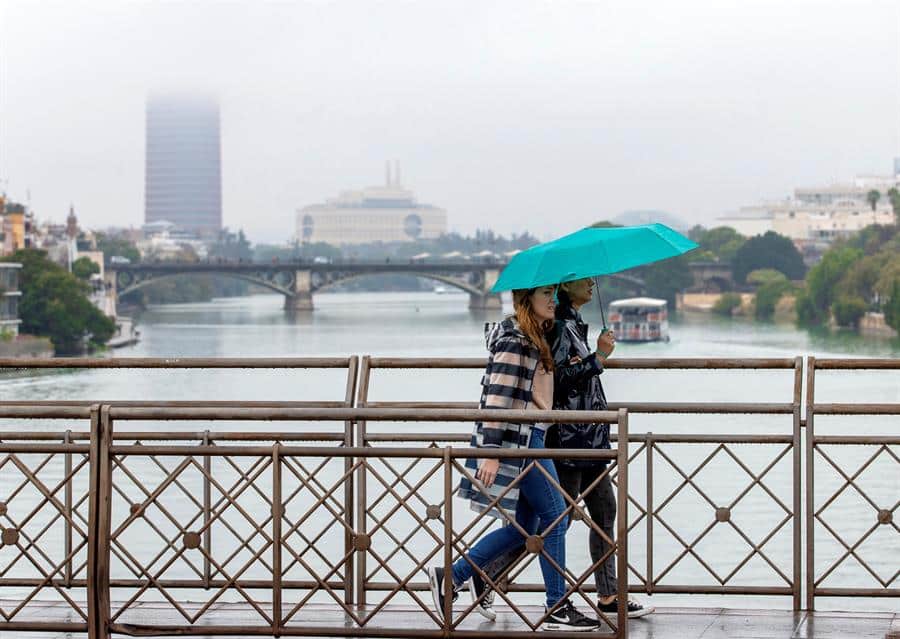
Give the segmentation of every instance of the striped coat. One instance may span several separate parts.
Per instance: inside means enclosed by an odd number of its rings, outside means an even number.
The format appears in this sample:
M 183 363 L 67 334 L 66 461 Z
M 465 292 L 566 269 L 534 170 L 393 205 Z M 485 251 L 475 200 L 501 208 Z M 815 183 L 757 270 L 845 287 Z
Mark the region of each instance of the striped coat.
M 490 355 L 482 381 L 482 390 L 479 407 L 483 409 L 527 409 L 532 403 L 532 386 L 534 374 L 539 362 L 539 352 L 520 330 L 513 317 L 494 325 L 487 333 L 486 340 Z M 471 440 L 471 446 L 479 448 L 528 448 L 531 439 L 532 425 L 501 422 L 477 422 Z M 460 482 L 459 497 L 470 500 L 470 507 L 477 512 L 483 512 L 488 506 L 521 472 L 524 459 L 506 459 L 501 461 L 496 480 L 492 486 L 482 491 L 464 476 Z M 499 506 L 514 518 L 519 492 L 519 488 L 512 488 L 501 501 Z M 474 478 L 480 458 L 469 458 L 464 465 Z M 495 508 L 488 513 L 492 516 L 501 518 L 501 513 Z M 482 458 L 490 458 L 489 453 Z

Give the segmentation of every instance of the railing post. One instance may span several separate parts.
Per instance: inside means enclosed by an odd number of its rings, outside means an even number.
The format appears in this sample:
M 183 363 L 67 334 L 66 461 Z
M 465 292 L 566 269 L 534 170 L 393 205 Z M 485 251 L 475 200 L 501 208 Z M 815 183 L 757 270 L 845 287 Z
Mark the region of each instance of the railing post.
M 355 462 L 354 458 L 344 457 L 344 472 L 346 476 L 344 484 L 344 518 L 345 522 L 344 547 L 344 554 L 346 560 L 344 571 L 344 601 L 347 606 L 354 604 L 355 551 L 353 553 L 354 507 L 354 496 L 355 492 L 354 479 L 351 470 Z M 359 356 L 352 356 L 349 361 L 344 403 L 346 407 L 350 408 L 354 406 L 356 398 L 357 380 L 359 369 Z M 352 420 L 344 421 L 344 447 L 352 448 L 354 444 L 353 433 L 354 424 Z
M 617 552 L 617 637 L 625 639 L 627 635 L 628 565 L 627 555 L 628 539 L 628 468 L 629 452 L 628 411 L 620 407 L 618 411 L 617 440 L 617 514 L 616 524 L 617 528 L 616 536 Z
M 453 618 L 452 611 L 453 586 L 452 571 L 453 514 L 452 501 L 453 490 L 452 469 L 452 447 L 447 445 L 444 449 L 443 459 L 444 469 L 444 544 L 443 553 L 444 575 L 443 583 L 444 589 L 443 631 L 445 636 L 449 636 L 451 631 Z
M 367 530 L 367 510 L 366 506 L 367 494 L 367 475 L 366 470 L 367 458 L 363 458 L 356 472 L 356 525 L 354 529 L 357 534 L 365 534 Z M 366 605 L 366 576 L 367 562 L 366 551 L 362 547 L 356 551 L 356 564 L 355 568 L 356 580 L 356 592 L 355 599 L 357 606 L 361 608 Z M 370 377 L 370 355 L 364 355 L 362 359 L 357 407 L 366 407 Z M 366 420 L 357 420 L 356 425 L 356 446 L 363 448 L 367 446 L 366 427 Z
M 109 447 L 112 441 L 112 422 L 108 405 L 93 405 L 91 409 L 90 469 L 87 578 L 88 624 L 89 639 L 109 639 L 110 600 L 109 572 L 111 521 L 111 460 Z
M 205 455 L 203 461 L 204 474 L 203 489 L 203 514 L 204 536 L 204 548 L 203 573 L 204 588 L 208 590 L 210 587 L 211 575 L 211 565 L 210 558 L 212 553 L 211 532 L 211 480 L 210 482 L 212 458 L 211 455 Z M 203 446 L 207 448 L 210 444 L 210 430 L 205 430 L 203 437 Z
M 802 573 L 801 557 L 802 553 L 802 517 L 801 513 L 802 505 L 802 453 L 801 424 L 803 369 L 803 358 L 798 356 L 794 362 L 794 382 L 792 399 L 793 407 L 792 440 L 793 501 L 792 533 L 793 541 L 792 559 L 793 573 L 792 578 L 793 608 L 796 612 L 801 609 Z
M 65 492 L 64 496 L 66 513 L 65 530 L 64 551 L 66 558 L 64 579 L 66 588 L 71 588 L 72 576 L 72 558 L 73 536 L 72 522 L 73 514 L 73 497 L 72 456 L 72 452 L 67 452 L 64 459 Z M 68 445 L 72 443 L 71 430 L 66 430 L 64 439 L 64 443 Z
M 806 582 L 806 610 L 810 612 L 814 611 L 815 605 L 815 582 L 814 521 L 815 517 L 814 508 L 814 437 L 815 367 L 815 357 L 811 356 L 807 358 L 807 388 L 806 411 L 806 524 L 806 563 L 807 567 Z
M 273 540 L 272 559 L 273 581 L 272 605 L 273 633 L 274 637 L 280 637 L 283 623 L 282 598 L 282 526 L 283 512 L 282 489 L 282 473 L 280 449 L 281 444 L 277 441 L 273 446 L 272 455 L 273 471 L 273 485 L 272 515 L 273 527 L 272 534 Z
M 652 432 L 648 432 L 646 440 L 646 507 L 647 517 L 646 532 L 647 554 L 647 562 L 646 569 L 647 573 L 646 584 L 646 593 L 652 596 L 654 583 L 653 574 L 653 546 L 654 542 L 653 529 L 654 510 L 653 509 L 653 468 L 654 458 L 653 454 L 654 442 Z

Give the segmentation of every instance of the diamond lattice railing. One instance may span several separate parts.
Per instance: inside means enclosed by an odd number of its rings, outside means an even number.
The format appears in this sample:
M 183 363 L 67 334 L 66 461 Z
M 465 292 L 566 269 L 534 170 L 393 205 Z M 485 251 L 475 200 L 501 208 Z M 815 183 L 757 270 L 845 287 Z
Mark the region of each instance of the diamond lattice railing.
M 70 582 L 86 580 L 87 564 L 89 473 L 88 455 L 81 453 L 55 453 L 49 454 L 9 453 L 0 459 L 0 578 L 29 583 L 15 588 L 17 604 L 9 609 L 0 608 L 0 615 L 6 623 L 19 619 L 25 614 L 31 602 L 57 600 L 69 607 L 77 620 L 88 621 L 85 588 L 68 588 Z
M 689 556 L 715 580 L 715 586 L 729 585 L 753 557 L 759 557 L 778 578 L 780 585 L 792 585 L 792 579 L 765 548 L 793 518 L 793 511 L 765 481 L 766 476 L 793 450 L 791 445 L 780 447 L 774 456 L 759 473 L 754 473 L 729 444 L 720 443 L 688 472 L 675 460 L 672 448 L 686 446 L 690 444 L 655 444 L 654 455 L 664 460 L 680 479 L 678 485 L 666 494 L 653 510 L 654 521 L 659 523 L 681 548 L 670 562 L 652 578 L 657 585 Z M 720 454 L 733 464 L 733 471 L 746 476 L 748 483 L 726 498 L 715 501 L 709 494 L 711 487 L 703 488 L 700 484 L 700 474 Z M 755 538 L 732 516 L 735 510 L 755 488 L 759 488 L 772 506 L 772 512 L 766 515 L 772 519 L 772 526 Z M 666 508 L 672 509 L 676 499 L 688 492 L 708 507 L 709 520 L 704 523 L 704 518 L 696 514 L 692 515 L 692 523 L 701 527 L 699 531 L 687 531 L 685 523 L 677 524 L 672 522 L 672 515 L 663 515 Z M 698 547 L 714 530 L 725 525 L 735 541 L 740 540 L 742 544 L 735 544 L 714 561 L 702 554 Z M 727 562 L 733 565 L 730 569 L 716 570 L 713 564 Z M 658 539 L 654 539 L 654 546 L 662 542 Z
M 891 588 L 900 576 L 900 562 L 894 562 L 894 567 L 890 566 L 889 555 L 877 551 L 878 547 L 887 547 L 898 542 L 896 536 L 900 531 L 896 517 L 900 502 L 897 494 L 874 495 L 874 485 L 867 490 L 862 484 L 871 474 L 880 478 L 900 475 L 900 458 L 895 448 L 886 444 L 867 446 L 875 449 L 873 453 L 864 455 L 863 460 L 852 473 L 845 470 L 834 451 L 829 454 L 829 446 L 817 443 L 813 446 L 818 460 L 827 462 L 822 466 L 830 471 L 838 486 L 825 495 L 823 501 L 814 514 L 815 520 L 828 534 L 831 540 L 839 545 L 839 553 L 820 574 L 815 575 L 815 588 L 823 587 L 828 578 L 835 575 L 841 568 L 849 568 L 851 559 L 882 588 Z M 833 519 L 838 515 L 828 513 L 839 509 L 845 512 L 854 511 L 855 515 L 849 523 L 845 514 L 839 522 Z M 879 544 L 873 540 L 883 529 L 893 532 L 893 541 L 885 539 Z M 866 558 L 862 555 L 868 544 L 875 545 L 875 560 Z M 851 499 L 855 504 L 839 503 L 841 498 Z M 853 530 L 839 530 L 848 523 Z M 823 486 L 825 477 L 821 477 L 818 486 Z M 878 463 L 885 467 L 874 470 Z M 841 585 L 846 587 L 846 575 Z M 879 496 L 885 503 L 878 503 Z

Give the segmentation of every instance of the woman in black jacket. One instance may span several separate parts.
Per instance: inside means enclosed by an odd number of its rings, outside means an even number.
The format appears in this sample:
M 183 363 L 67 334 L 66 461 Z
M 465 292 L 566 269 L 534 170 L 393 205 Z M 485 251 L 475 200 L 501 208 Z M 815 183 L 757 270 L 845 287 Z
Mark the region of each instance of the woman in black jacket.
M 595 351 L 591 351 L 588 340 L 588 326 L 583 320 L 578 310 L 593 297 L 593 280 L 587 278 L 559 285 L 556 314 L 557 321 L 552 341 L 555 370 L 554 409 L 569 410 L 607 410 L 607 402 L 600 378 L 604 363 L 615 347 L 615 337 L 612 331 L 602 331 L 597 339 Z M 609 539 L 614 539 L 616 508 L 616 499 L 608 473 L 595 487 L 584 493 L 605 470 L 606 460 L 586 460 L 558 459 L 555 463 L 561 485 L 574 501 L 581 495 L 591 518 L 604 532 Z M 609 449 L 609 424 L 558 424 L 553 442 L 548 441 L 547 447 Z M 602 612 L 616 613 L 616 557 L 611 553 L 594 571 L 598 595 L 598 607 Z M 595 564 L 609 549 L 609 545 L 599 533 L 591 527 L 588 540 L 590 554 Z M 654 611 L 630 599 L 627 606 L 629 618 L 641 617 Z

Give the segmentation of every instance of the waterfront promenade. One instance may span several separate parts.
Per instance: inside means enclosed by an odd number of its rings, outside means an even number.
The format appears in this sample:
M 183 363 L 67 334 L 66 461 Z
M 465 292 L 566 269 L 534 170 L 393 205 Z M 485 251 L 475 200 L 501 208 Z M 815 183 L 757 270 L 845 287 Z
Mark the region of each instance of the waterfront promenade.
M 466 598 L 455 608 L 452 630 L 433 615 L 422 569 L 430 563 L 448 562 L 489 526 L 452 498 L 467 450 L 466 424 L 481 416 L 470 403 L 378 398 L 371 388 L 387 373 L 478 370 L 482 359 L 346 358 L 244 358 L 2 361 L 1 367 L 188 370 L 199 376 L 214 370 L 285 369 L 306 377 L 329 371 L 345 376 L 342 401 L 118 401 L 101 398 L 3 401 L 2 467 L 1 631 L 141 634 L 384 636 L 513 636 L 529 630 L 540 621 L 533 554 L 510 574 L 508 598 L 498 597 L 501 623 L 487 624 L 470 611 Z M 897 403 L 820 403 L 815 394 L 818 376 L 858 370 L 898 376 L 898 360 L 704 359 L 614 359 L 609 369 L 719 375 L 740 371 L 755 378 L 778 373 L 784 384 L 782 402 L 628 402 L 615 412 L 578 418 L 607 420 L 630 444 L 609 452 L 621 502 L 617 554 L 621 586 L 655 604 L 654 596 L 724 596 L 722 606 L 666 606 L 650 619 L 626 624 L 630 636 L 839 637 L 851 625 L 855 636 L 887 636 L 895 622 L 894 611 L 867 602 L 897 601 L 897 452 L 900 440 L 894 429 L 866 434 L 857 420 L 850 435 L 817 434 L 815 421 L 900 414 Z M 628 431 L 629 415 L 722 415 L 719 432 L 660 433 Z M 587 609 L 592 601 L 588 566 L 575 551 L 566 579 L 580 607 Z M 730 417 L 781 415 L 782 432 L 758 433 L 727 425 Z M 686 514 L 670 507 L 689 493 L 699 495 L 699 505 Z M 772 596 L 784 612 L 739 603 Z M 613 616 L 603 630 L 625 637 L 626 625 Z M 565 422 L 575 418 L 557 411 L 531 417 Z M 704 474 L 726 459 L 733 475 Z M 726 530 L 738 543 L 707 543 Z M 586 525 L 578 504 L 569 505 L 580 526 Z M 583 530 L 572 530 L 569 546 L 577 548 Z M 863 506 L 840 503 L 852 493 Z

